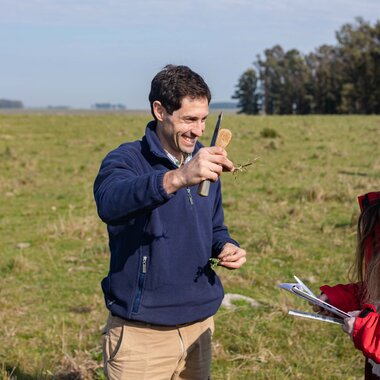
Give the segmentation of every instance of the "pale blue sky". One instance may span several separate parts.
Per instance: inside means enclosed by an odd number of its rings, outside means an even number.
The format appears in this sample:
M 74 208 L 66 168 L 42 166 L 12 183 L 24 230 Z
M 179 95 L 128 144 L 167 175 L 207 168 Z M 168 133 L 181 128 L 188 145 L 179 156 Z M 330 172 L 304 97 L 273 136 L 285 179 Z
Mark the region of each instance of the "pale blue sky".
M 280 43 L 286 50 L 295 48 L 304 53 L 309 53 L 322 44 L 336 44 L 335 33 L 344 23 L 353 23 L 356 16 L 360 16 L 372 23 L 380 19 L 380 0 L 282 0 L 190 0 L 91 0 L 0 0 L 0 98 L 21 100 L 26 107 L 43 107 L 49 105 L 65 105 L 75 108 L 89 108 L 95 102 L 125 103 L 129 109 L 141 109 L 150 107 L 147 100 L 151 78 L 167 63 L 186 64 L 203 76 L 212 90 L 213 101 L 230 101 L 239 77 L 265 49 Z

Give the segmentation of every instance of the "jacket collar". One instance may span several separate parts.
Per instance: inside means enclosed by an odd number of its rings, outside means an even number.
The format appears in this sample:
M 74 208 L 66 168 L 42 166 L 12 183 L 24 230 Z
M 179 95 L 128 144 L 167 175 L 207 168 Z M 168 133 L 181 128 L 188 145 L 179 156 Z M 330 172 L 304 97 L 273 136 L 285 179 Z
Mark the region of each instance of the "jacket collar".
M 168 157 L 160 141 L 156 132 L 156 128 L 157 124 L 154 120 L 147 124 L 145 134 L 146 143 L 147 143 L 149 151 L 155 156 L 161 159 L 163 159 L 167 160 L 174 165 L 170 159 Z M 193 157 L 197 152 L 202 146 L 202 145 L 198 140 L 197 142 L 193 153 Z
M 167 158 L 167 156 L 163 148 L 156 132 L 156 121 L 152 121 L 147 124 L 145 134 L 146 141 L 148 145 L 149 151 L 154 155 L 160 158 Z

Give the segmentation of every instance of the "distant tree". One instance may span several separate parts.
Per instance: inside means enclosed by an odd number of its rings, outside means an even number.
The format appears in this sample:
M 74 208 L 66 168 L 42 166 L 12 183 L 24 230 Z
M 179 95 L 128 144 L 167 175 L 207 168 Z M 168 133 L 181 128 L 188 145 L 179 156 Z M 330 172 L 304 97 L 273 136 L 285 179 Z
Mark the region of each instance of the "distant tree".
M 279 45 L 277 45 L 272 48 L 264 50 L 264 61 L 259 56 L 256 64 L 259 68 L 260 72 L 261 90 L 263 98 L 264 111 L 268 114 L 278 114 L 285 113 L 282 107 L 281 100 L 284 94 L 284 86 L 285 82 L 283 72 L 284 49 Z
M 260 69 L 260 79 L 262 86 L 261 90 L 263 95 L 265 112 L 268 114 L 290 114 L 294 113 L 301 114 L 306 114 L 311 112 L 312 97 L 311 90 L 311 74 L 304 58 L 297 49 L 292 49 L 287 52 L 279 45 L 275 45 L 273 48 L 264 50 L 264 59 L 258 58 L 257 64 Z
M 240 78 L 234 97 L 238 99 L 245 99 L 246 103 L 241 103 L 242 110 L 247 109 L 247 104 L 257 104 L 262 103 L 263 110 L 268 114 L 299 114 L 318 113 L 322 114 L 351 113 L 380 114 L 380 20 L 373 26 L 358 17 L 355 24 L 344 24 L 336 34 L 337 46 L 322 45 L 313 52 L 305 56 L 295 49 L 286 52 L 280 45 L 275 45 L 270 49 L 266 49 L 262 58 L 258 56 L 254 65 L 257 69 L 258 74 L 252 69 L 246 71 Z M 248 83 L 255 84 L 255 91 L 248 90 L 251 101 L 243 90 L 249 88 Z M 253 99 L 253 93 L 256 97 L 256 103 Z M 255 113 L 251 110 L 245 113 Z
M 16 109 L 23 108 L 23 103 L 20 101 L 16 100 L 0 99 L 0 108 L 5 109 Z
M 343 78 L 344 84 L 341 91 L 341 101 L 340 112 L 345 113 L 380 113 L 380 27 L 380 21 L 373 27 L 361 18 L 356 18 L 356 24 L 344 24 L 336 34 L 343 70 Z
M 257 114 L 259 111 L 259 96 L 257 92 L 257 84 L 258 80 L 256 72 L 254 69 L 248 69 L 243 73 L 239 79 L 236 89 L 235 94 L 231 97 L 238 100 L 237 106 L 239 109 L 238 113 L 251 114 Z
M 312 98 L 311 91 L 311 73 L 309 68 L 306 63 L 305 59 L 297 49 L 287 51 L 284 57 L 283 67 L 284 83 L 282 103 L 286 105 L 281 108 L 285 111 L 282 113 L 305 114 L 309 114 L 311 111 Z
M 338 50 L 336 47 L 328 45 L 322 45 L 312 53 L 308 54 L 305 58 L 311 75 L 310 89 L 311 99 L 311 112 L 318 114 L 334 114 L 338 112 L 341 100 L 341 93 L 343 84 L 342 71 L 342 63 L 340 59 Z

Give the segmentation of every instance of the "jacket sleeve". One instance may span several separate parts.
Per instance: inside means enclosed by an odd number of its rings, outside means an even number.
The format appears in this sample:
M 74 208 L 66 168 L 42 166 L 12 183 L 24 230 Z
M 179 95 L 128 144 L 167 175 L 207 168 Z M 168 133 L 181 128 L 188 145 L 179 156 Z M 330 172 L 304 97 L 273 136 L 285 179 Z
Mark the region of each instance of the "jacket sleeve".
M 375 361 L 376 363 L 380 364 L 380 316 L 373 305 L 365 305 L 365 309 L 361 313 L 356 319 L 354 324 L 353 337 L 354 344 L 357 349 L 361 350 L 366 357 L 371 359 Z
M 173 195 L 166 192 L 163 186 L 163 178 L 166 171 L 158 171 L 152 170 L 148 172 L 144 172 L 137 152 L 120 147 L 108 154 L 102 163 L 97 177 L 94 184 L 94 195 L 97 206 L 99 216 L 105 223 L 113 225 L 122 224 L 140 214 L 151 210 L 168 201 Z
M 222 203 L 221 181 L 219 179 L 216 183 L 217 187 L 214 208 L 212 223 L 213 223 L 213 233 L 212 256 L 215 257 L 220 253 L 224 245 L 229 242 L 239 247 L 238 242 L 231 238 L 227 228 L 224 224 L 224 213 Z
M 362 308 L 361 303 L 362 283 L 351 283 L 349 284 L 340 284 L 332 286 L 325 285 L 319 288 L 323 293 L 327 295 L 329 302 L 334 306 L 346 312 L 350 311 L 359 310 Z

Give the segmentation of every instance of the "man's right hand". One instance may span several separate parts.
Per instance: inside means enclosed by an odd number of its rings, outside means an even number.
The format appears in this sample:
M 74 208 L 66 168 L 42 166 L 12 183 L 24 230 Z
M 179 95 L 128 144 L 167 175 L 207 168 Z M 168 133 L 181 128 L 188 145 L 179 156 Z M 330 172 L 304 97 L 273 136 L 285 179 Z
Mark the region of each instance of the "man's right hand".
M 234 164 L 227 158 L 227 152 L 222 148 L 214 146 L 215 147 L 209 147 L 201 148 L 193 158 L 186 164 L 177 169 L 167 172 L 164 176 L 163 185 L 168 194 L 175 192 L 181 188 L 196 185 L 205 180 L 209 180 L 213 182 L 217 181 L 223 170 L 224 171 L 234 171 Z

